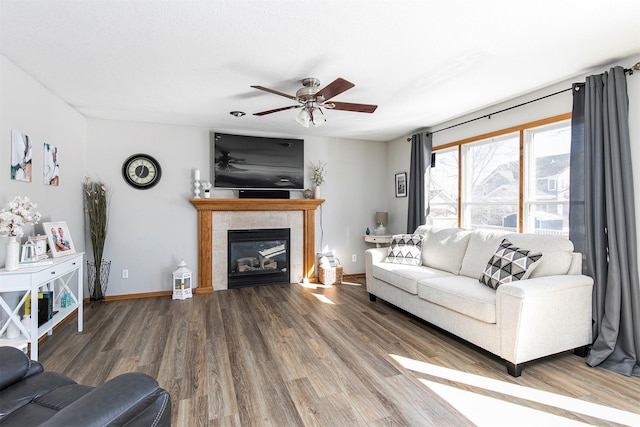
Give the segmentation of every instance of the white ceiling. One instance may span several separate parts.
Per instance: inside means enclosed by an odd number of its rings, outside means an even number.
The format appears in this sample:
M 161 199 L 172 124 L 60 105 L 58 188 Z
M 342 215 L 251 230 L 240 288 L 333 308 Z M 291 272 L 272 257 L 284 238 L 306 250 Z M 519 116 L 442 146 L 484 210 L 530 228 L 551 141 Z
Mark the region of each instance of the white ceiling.
M 103 118 L 210 127 L 214 130 L 308 136 L 313 135 L 386 141 L 578 75 L 640 52 L 640 1 L 636 0 L 540 0 L 536 1 L 496 0 L 353 1 L 343 0 L 256 0 L 174 1 L 164 0 L 0 0 L 0 53 L 87 117 Z M 292 105 L 292 100 L 249 87 L 256 84 L 294 95 L 303 77 L 318 77 L 324 86 L 339 76 L 357 85 L 333 99 L 337 101 L 380 105 L 374 114 L 326 111 L 327 124 L 319 128 L 302 128 L 294 120 L 298 110 L 290 110 L 259 117 L 251 113 Z M 232 110 L 246 111 L 246 117 L 236 118 L 228 114 Z

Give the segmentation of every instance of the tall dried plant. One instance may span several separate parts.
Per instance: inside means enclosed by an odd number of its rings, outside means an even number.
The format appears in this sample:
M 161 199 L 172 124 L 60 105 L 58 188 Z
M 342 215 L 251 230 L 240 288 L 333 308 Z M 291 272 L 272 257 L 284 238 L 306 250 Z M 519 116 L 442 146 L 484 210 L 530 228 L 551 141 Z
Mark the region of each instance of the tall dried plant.
M 82 186 L 85 211 L 88 217 L 88 231 L 90 235 L 96 272 L 92 298 L 98 300 L 104 297 L 101 285 L 101 265 L 108 228 L 109 195 L 105 184 L 100 181 L 93 181 L 87 176 Z

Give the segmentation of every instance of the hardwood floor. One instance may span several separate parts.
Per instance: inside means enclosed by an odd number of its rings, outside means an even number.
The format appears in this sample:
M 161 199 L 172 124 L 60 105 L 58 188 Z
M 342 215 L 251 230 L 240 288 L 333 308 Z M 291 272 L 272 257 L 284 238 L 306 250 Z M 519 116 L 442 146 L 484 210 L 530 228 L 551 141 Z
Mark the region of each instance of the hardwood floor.
M 98 385 L 121 373 L 138 370 L 154 377 L 171 393 L 173 426 L 371 426 L 560 425 L 580 422 L 595 425 L 640 425 L 640 379 L 626 377 L 586 365 L 583 359 L 569 352 L 526 364 L 521 377 L 511 378 L 500 360 L 402 312 L 383 301 L 369 302 L 365 287 L 354 281 L 349 284 L 313 289 L 294 284 L 237 289 L 197 295 L 192 299 L 177 302 L 165 297 L 87 304 L 85 310 L 85 332 L 77 334 L 74 321 L 67 321 L 42 343 L 39 356 L 46 369 L 60 372 L 83 384 Z

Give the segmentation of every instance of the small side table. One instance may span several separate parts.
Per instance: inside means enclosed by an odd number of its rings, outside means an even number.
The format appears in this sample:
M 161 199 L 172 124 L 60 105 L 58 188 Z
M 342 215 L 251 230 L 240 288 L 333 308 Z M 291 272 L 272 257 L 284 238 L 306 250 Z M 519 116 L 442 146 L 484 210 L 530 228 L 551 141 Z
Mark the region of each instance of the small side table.
M 377 248 L 387 246 L 391 243 L 392 239 L 392 235 L 375 235 L 371 234 L 369 235 L 364 235 L 364 238 L 365 242 L 371 243 L 375 243 Z

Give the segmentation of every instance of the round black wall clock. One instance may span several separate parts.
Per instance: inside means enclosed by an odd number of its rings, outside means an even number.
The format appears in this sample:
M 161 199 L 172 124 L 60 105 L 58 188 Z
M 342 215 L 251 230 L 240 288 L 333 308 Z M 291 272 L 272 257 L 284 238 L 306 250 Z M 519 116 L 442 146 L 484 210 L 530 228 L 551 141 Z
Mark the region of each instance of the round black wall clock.
M 157 160 L 146 154 L 134 154 L 125 160 L 122 169 L 123 178 L 128 184 L 137 189 L 148 189 L 156 185 L 159 181 L 161 177 L 161 167 Z

